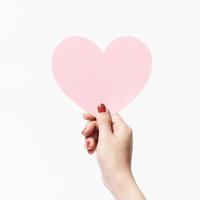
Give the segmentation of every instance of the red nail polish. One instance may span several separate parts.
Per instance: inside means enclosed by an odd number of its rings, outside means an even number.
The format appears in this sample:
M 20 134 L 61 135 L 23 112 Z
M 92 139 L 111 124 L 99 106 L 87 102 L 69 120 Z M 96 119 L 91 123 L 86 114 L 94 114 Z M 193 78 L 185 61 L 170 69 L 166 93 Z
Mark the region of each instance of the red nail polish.
M 87 148 L 88 147 L 90 146 L 90 142 L 88 140 L 86 144 L 87 144 Z
M 84 132 L 86 128 L 84 128 L 82 132 L 83 136 L 84 134 Z
M 106 110 L 106 108 L 104 104 L 102 103 L 100 103 L 97 108 L 97 109 L 99 113 L 107 111 Z
M 92 150 L 88 150 L 88 153 L 91 154 L 94 152 Z

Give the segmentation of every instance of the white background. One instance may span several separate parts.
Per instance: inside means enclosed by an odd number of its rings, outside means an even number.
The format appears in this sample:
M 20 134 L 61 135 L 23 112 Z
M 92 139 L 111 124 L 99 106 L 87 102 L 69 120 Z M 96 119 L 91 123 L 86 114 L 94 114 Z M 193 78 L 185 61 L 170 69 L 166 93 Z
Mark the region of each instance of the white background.
M 153 69 L 150 80 L 141 94 L 129 105 L 120 112 L 122 116 L 134 130 L 133 172 L 141 188 L 148 199 L 177 200 L 200 199 L 199 187 L 200 183 L 200 144 L 200 105 L 200 37 L 199 21 L 200 17 L 199 0 L 170 0 L 166 1 L 154 0 L 149 1 L 139 0 L 100 0 L 67 0 L 36 0 L 32 1 L 18 0 L 0 0 L 0 7 L 0 199 L 5 200 L 9 199 L 32 200 L 97 199 L 101 200 L 112 199 L 111 195 L 104 187 L 101 181 L 99 169 L 96 162 L 95 156 L 90 156 L 84 151 L 81 132 L 85 124 L 80 115 L 85 112 L 67 98 L 56 84 L 52 75 L 51 66 L 52 53 L 56 45 L 65 38 L 74 35 L 87 37 L 94 41 L 103 49 L 107 46 L 109 42 L 119 36 L 132 35 L 140 39 L 147 44 L 153 54 Z

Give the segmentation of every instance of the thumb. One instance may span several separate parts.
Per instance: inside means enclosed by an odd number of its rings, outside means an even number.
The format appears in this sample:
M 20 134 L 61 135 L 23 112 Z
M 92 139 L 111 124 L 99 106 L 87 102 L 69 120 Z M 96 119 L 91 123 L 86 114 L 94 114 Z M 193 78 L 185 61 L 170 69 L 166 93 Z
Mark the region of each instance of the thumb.
M 99 104 L 97 108 L 98 112 L 97 116 L 96 117 L 99 130 L 99 136 L 102 137 L 106 137 L 107 135 L 112 133 L 112 121 L 111 116 L 109 111 L 104 104 L 100 103 L 102 104 Z

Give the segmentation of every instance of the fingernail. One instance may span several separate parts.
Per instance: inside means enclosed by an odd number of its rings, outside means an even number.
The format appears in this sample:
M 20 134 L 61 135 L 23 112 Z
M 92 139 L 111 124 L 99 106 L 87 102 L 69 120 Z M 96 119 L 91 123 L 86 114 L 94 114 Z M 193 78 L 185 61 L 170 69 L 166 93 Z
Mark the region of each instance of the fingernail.
M 90 144 L 90 142 L 88 140 L 87 142 L 86 145 L 87 143 L 87 148 L 89 148 Z
M 106 111 L 106 108 L 104 104 L 102 103 L 100 103 L 97 108 L 98 112 L 101 113 Z
M 91 154 L 94 152 L 92 150 L 88 150 L 88 153 Z
M 83 136 L 84 134 L 84 132 L 86 128 L 84 128 L 82 132 Z

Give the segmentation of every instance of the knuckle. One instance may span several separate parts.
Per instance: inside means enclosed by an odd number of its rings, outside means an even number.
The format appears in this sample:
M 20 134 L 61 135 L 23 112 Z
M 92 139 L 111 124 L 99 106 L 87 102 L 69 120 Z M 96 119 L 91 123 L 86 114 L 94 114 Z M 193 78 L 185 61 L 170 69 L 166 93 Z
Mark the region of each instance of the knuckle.
M 126 130 L 127 134 L 128 134 L 132 135 L 133 131 L 131 127 L 127 126 L 125 126 L 124 129 L 125 132 Z
M 111 122 L 111 120 L 109 116 L 108 115 L 104 115 L 100 117 L 99 120 L 101 123 L 106 123 Z

